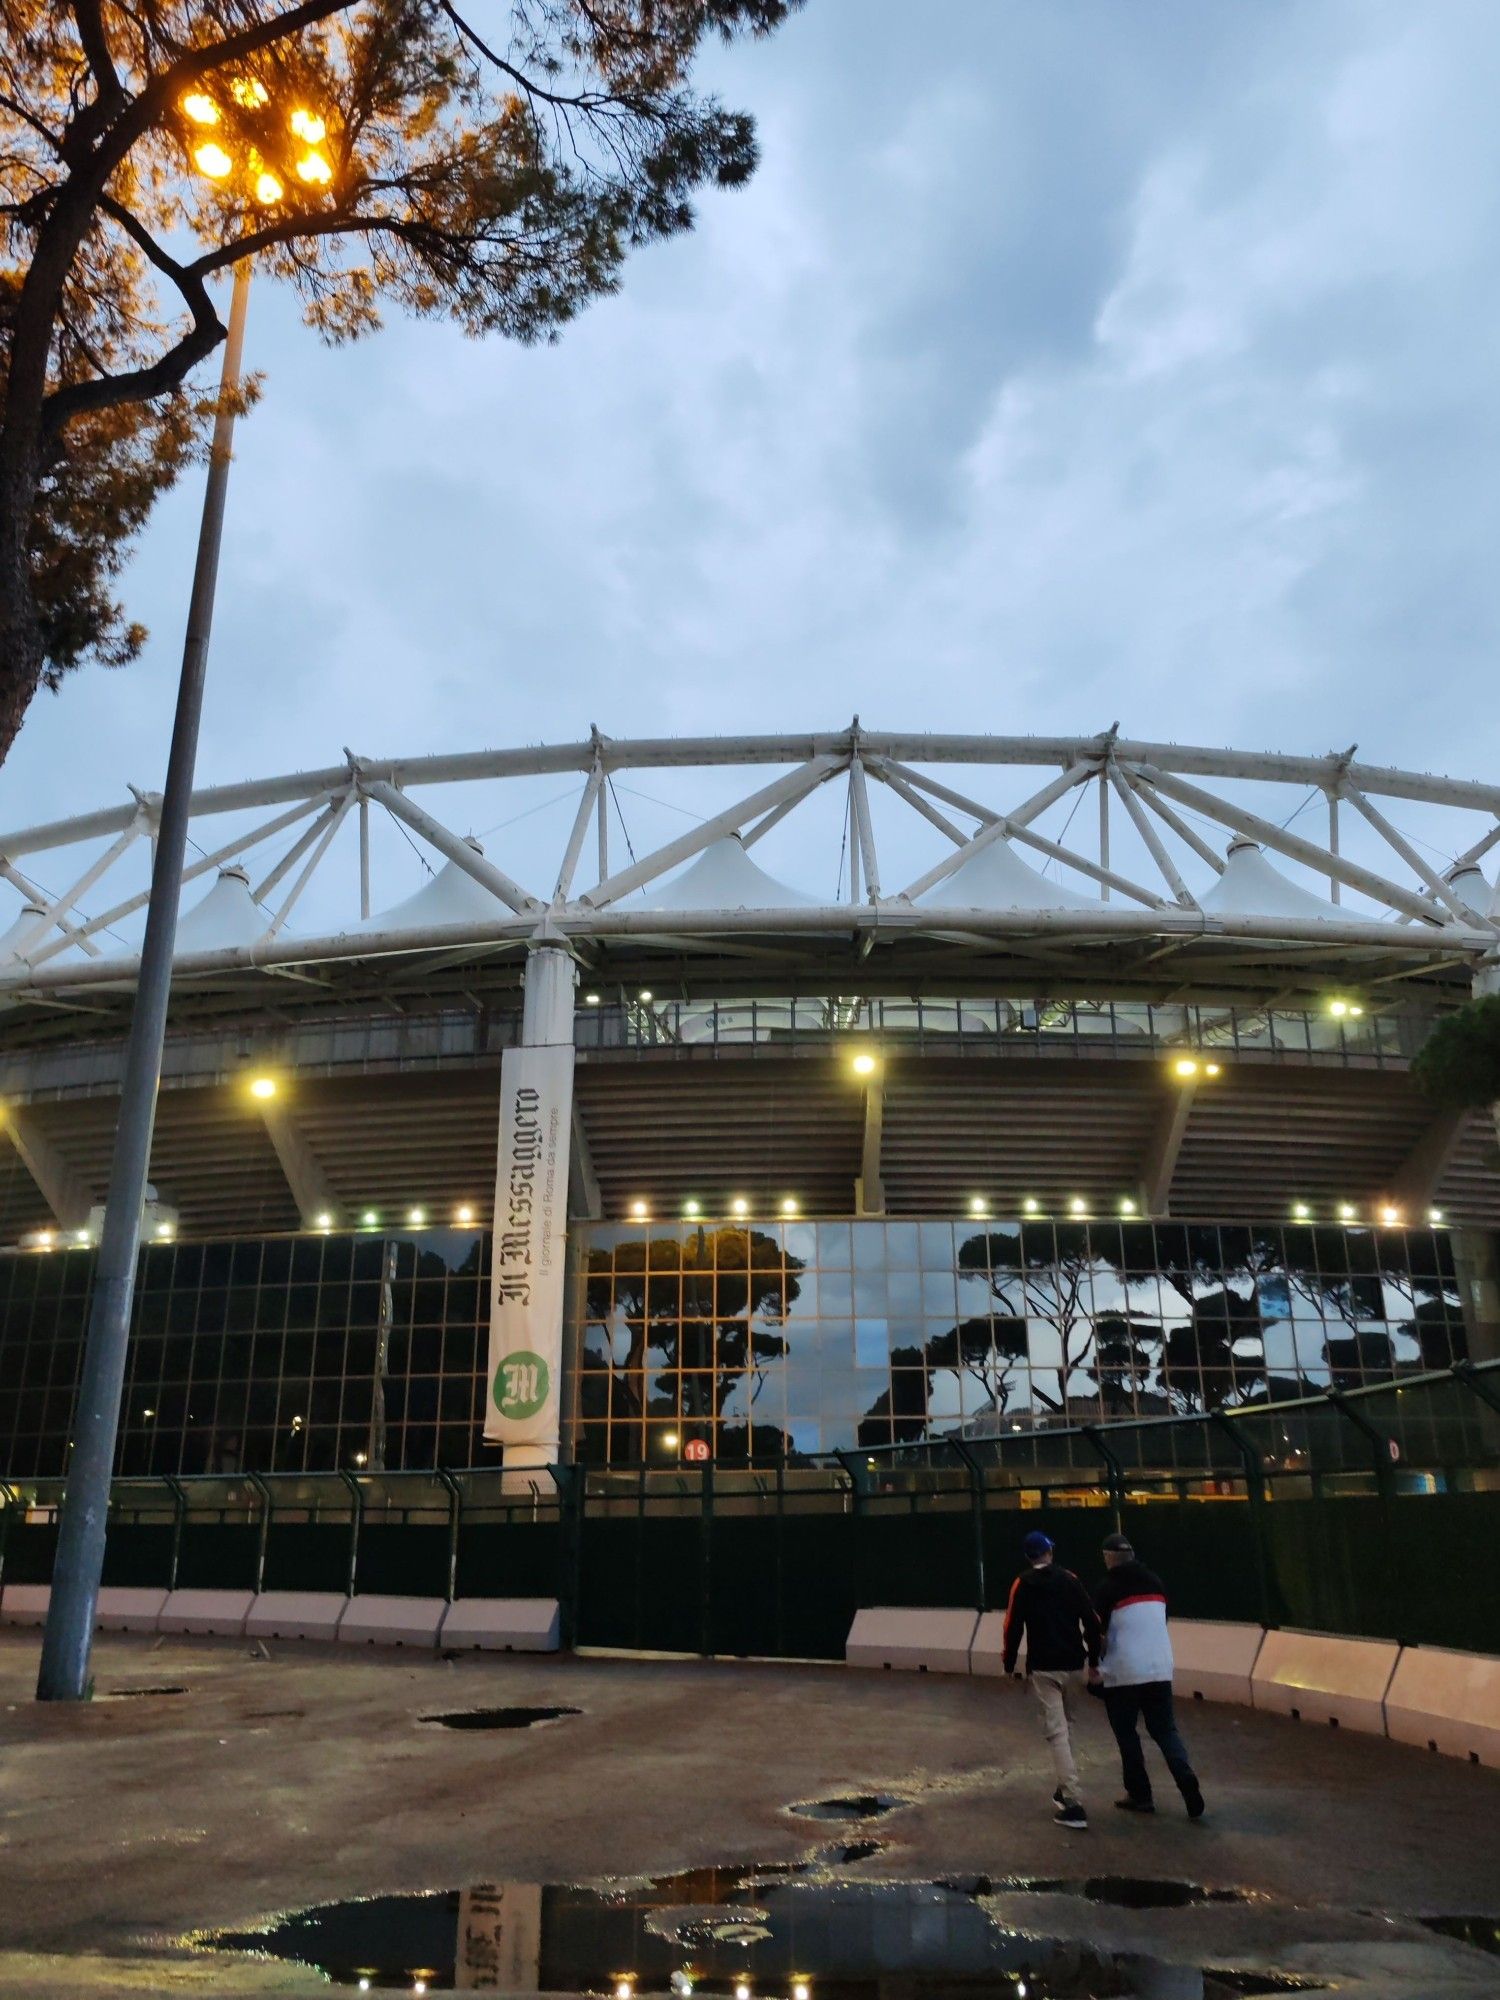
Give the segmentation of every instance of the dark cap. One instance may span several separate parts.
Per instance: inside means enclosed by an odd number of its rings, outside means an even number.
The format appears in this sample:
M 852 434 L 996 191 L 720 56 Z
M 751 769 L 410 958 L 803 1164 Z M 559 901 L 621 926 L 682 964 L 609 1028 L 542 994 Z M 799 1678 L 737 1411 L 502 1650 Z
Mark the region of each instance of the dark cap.
M 1105 1537 L 1101 1546 L 1104 1552 L 1134 1555 L 1133 1545 L 1124 1534 L 1116 1532 Z
M 1022 1545 L 1023 1554 L 1029 1562 L 1037 1563 L 1053 1552 L 1054 1544 L 1048 1536 L 1040 1531 L 1033 1531 L 1026 1536 Z

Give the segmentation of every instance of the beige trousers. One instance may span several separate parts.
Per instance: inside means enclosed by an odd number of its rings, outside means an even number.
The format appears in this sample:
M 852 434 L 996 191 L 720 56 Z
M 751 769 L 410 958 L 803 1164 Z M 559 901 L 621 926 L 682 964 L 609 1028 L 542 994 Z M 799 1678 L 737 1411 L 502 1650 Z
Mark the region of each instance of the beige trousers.
M 1074 1696 L 1083 1692 L 1087 1675 L 1081 1670 L 1031 1673 L 1029 1680 L 1042 1712 L 1044 1733 L 1051 1751 L 1058 1784 L 1070 1798 L 1078 1798 L 1078 1774 L 1071 1743 L 1070 1730 Z

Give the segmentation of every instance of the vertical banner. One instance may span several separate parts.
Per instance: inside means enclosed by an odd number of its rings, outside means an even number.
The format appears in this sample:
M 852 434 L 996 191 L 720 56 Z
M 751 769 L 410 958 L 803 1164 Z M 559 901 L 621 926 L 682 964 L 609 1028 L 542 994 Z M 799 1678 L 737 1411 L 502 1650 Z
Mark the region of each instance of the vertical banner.
M 540 1885 L 508 1883 L 468 1887 L 461 1891 L 455 1969 L 456 1990 L 490 1990 L 511 1994 L 531 1994 L 539 1990 L 541 1953 L 542 1891 Z
M 489 1375 L 484 1441 L 536 1448 L 537 1455 L 522 1462 L 537 1464 L 555 1457 L 560 1436 L 562 1343 L 567 1202 L 574 1053 L 571 1045 L 508 1049 L 502 1058 L 500 1126 L 493 1237 Z

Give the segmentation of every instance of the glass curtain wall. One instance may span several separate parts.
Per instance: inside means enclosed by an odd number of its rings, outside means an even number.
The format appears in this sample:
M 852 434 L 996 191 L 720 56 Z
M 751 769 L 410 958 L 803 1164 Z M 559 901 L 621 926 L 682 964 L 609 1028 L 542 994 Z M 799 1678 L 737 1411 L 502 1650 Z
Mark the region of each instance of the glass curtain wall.
M 1082 1419 L 1191 1413 L 1216 1404 L 1263 1402 L 1445 1366 L 1465 1352 L 1459 1292 L 1445 1232 L 1277 1225 L 1068 1222 L 1024 1220 L 596 1225 L 575 1233 L 565 1409 L 577 1413 L 577 1456 L 591 1463 L 669 1463 L 700 1442 L 720 1462 L 777 1460 L 934 1436 L 988 1437 Z M 123 1411 L 119 1469 L 123 1474 L 461 1466 L 491 1461 L 481 1442 L 487 1350 L 489 1235 L 478 1230 L 423 1230 L 151 1246 L 143 1255 Z M 81 1249 L 0 1256 L 0 1478 L 62 1473 L 92 1281 L 93 1252 Z

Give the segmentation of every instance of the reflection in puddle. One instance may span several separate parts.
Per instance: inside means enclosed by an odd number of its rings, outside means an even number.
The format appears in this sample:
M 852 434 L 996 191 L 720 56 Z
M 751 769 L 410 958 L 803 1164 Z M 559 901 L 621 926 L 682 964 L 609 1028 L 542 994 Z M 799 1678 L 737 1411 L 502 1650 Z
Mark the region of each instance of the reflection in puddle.
M 1259 1900 L 1253 1893 L 1230 1888 L 1213 1889 L 1182 1881 L 1108 1876 L 1081 1879 L 1017 1878 L 975 1878 L 972 1883 L 955 1884 L 978 1896 L 1023 1893 L 1073 1896 L 1099 1904 L 1134 1910 L 1177 1909 L 1205 1903 L 1244 1903 Z
M 1467 1944 L 1482 1951 L 1500 1955 L 1500 1922 L 1493 1917 L 1471 1916 L 1436 1916 L 1416 1919 L 1423 1927 L 1440 1936 Z
M 537 1707 L 512 1706 L 472 1709 L 422 1716 L 419 1721 L 458 1730 L 522 1729 L 583 1713 L 578 1707 L 552 1706 Z
M 795 1804 L 787 1809 L 796 1816 L 817 1820 L 839 1822 L 874 1819 L 906 1805 L 908 1801 L 896 1795 L 873 1793 Z
M 701 1994 L 760 2000 L 876 2000 L 892 1991 L 961 1993 L 969 2000 L 1227 2000 L 1234 1996 L 1309 1990 L 1302 1982 L 1226 1969 L 1202 1968 L 1020 1934 L 992 1920 L 977 1886 L 926 1882 L 864 1883 L 813 1875 L 805 1864 L 707 1869 L 642 1882 L 575 1885 L 500 1884 L 321 1906 L 293 1915 L 262 1932 L 201 1934 L 194 1942 L 218 1949 L 252 1951 L 311 1964 L 338 1986 L 391 1986 L 412 1992 L 479 1988 L 509 1993 L 564 1992 L 630 1996 Z

